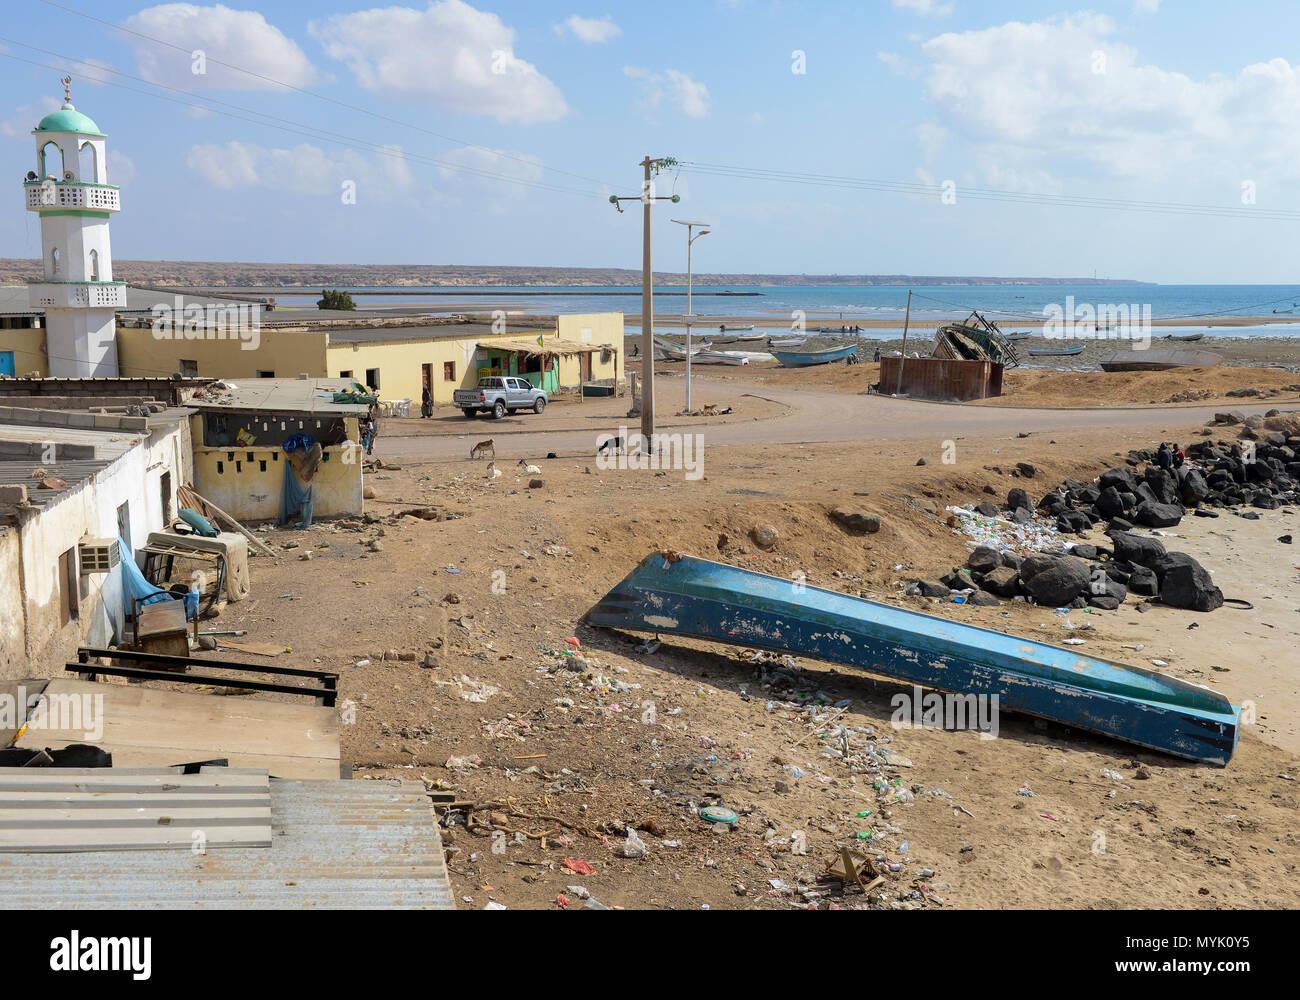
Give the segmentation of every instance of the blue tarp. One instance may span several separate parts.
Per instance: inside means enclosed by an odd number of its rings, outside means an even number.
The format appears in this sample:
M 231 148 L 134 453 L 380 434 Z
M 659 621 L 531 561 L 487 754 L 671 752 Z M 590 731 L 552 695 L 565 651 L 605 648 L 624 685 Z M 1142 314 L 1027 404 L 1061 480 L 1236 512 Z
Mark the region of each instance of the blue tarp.
M 311 527 L 314 505 L 314 487 L 310 484 L 303 485 L 299 482 L 290 462 L 284 463 L 284 478 L 281 514 L 279 524 L 284 526 L 296 512 L 300 515 L 299 528 L 304 529 Z
M 173 595 L 156 587 L 147 580 L 135 562 L 134 553 L 128 544 L 119 536 L 119 550 L 124 602 L 127 616 L 134 616 L 134 601 L 142 598 L 145 605 L 173 599 Z

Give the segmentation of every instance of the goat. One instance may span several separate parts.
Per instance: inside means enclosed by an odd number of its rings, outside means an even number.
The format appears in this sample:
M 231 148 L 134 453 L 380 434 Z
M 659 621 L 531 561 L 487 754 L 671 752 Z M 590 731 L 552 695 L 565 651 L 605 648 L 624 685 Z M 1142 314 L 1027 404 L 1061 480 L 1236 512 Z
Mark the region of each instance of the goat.
M 473 447 L 470 452 L 470 460 L 482 457 L 484 453 L 490 453 L 492 458 L 495 459 L 494 439 L 489 439 L 480 442 Z
M 518 464 L 523 471 L 524 474 L 531 475 L 537 475 L 541 473 L 540 467 L 529 463 L 525 460 L 521 459 Z

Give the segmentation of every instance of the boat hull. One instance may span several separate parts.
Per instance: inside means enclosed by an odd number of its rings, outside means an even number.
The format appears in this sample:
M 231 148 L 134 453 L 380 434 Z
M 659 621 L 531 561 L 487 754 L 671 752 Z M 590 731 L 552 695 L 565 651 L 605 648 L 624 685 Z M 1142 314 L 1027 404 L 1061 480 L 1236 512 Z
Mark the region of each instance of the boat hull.
M 783 367 L 805 367 L 830 363 L 843 360 L 856 354 L 857 345 L 823 351 L 806 352 L 771 350 L 773 356 Z
M 1075 356 L 1081 354 L 1085 348 L 1082 344 L 1074 347 L 1061 349 L 1056 349 L 1036 350 L 1032 349 L 1027 352 L 1029 356 L 1036 357 L 1069 356 Z
M 593 626 L 682 635 L 827 660 L 897 679 L 959 693 L 998 697 L 998 708 L 1041 717 L 1180 757 L 1221 766 L 1230 761 L 1238 739 L 1240 710 L 1217 692 L 1150 670 L 1085 656 L 1069 650 L 793 582 L 689 556 L 653 552 L 587 614 Z
M 1223 357 L 1208 350 L 1148 350 L 1144 351 L 1116 352 L 1100 359 L 1099 364 L 1104 371 L 1111 372 L 1144 371 L 1156 371 L 1187 367 L 1213 367 L 1223 362 Z

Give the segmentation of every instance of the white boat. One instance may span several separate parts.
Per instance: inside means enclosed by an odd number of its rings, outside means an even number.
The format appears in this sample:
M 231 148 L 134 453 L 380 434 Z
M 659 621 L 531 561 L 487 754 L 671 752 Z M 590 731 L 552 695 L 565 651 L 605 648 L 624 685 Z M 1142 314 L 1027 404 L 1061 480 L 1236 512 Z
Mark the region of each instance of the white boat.
M 750 358 L 741 352 L 716 351 L 701 351 L 692 357 L 696 364 L 708 364 L 747 365 Z
M 732 332 L 738 328 L 727 328 L 726 333 L 714 334 L 709 335 L 713 343 L 722 344 L 756 342 L 764 341 L 768 336 L 762 331 L 755 331 L 751 326 L 748 332 Z
M 805 337 L 785 337 L 783 338 L 769 338 L 768 343 L 768 347 L 783 348 L 794 348 L 804 346 L 809 338 Z

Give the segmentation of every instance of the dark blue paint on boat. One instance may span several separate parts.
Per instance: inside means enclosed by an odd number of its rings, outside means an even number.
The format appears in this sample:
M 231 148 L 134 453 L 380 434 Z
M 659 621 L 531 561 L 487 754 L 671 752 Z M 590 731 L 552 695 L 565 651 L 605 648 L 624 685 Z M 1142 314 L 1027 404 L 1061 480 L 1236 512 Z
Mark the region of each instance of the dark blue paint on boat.
M 1044 718 L 1192 760 L 1224 766 L 1231 759 L 1238 738 L 1240 710 L 1217 692 L 1150 670 L 1086 656 L 1071 650 L 1004 634 L 693 557 L 653 553 L 607 595 L 586 616 L 590 625 L 690 636 L 828 660 L 914 683 L 964 694 L 998 695 L 1000 708 Z

